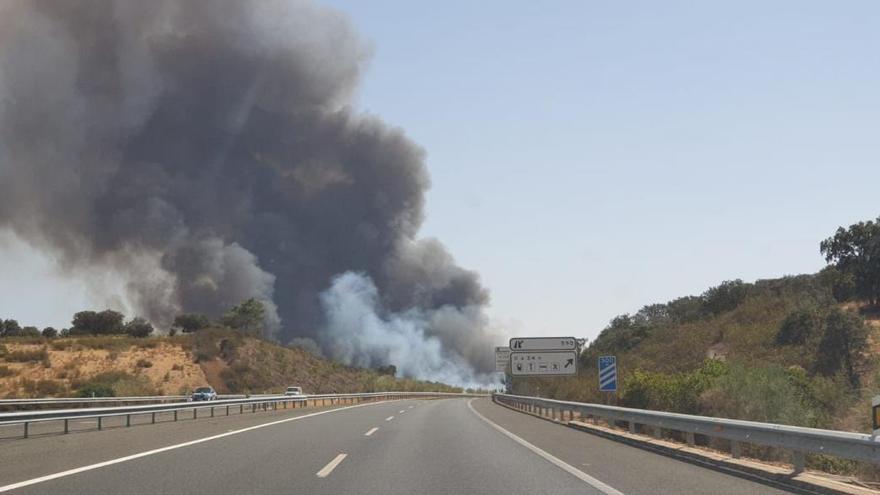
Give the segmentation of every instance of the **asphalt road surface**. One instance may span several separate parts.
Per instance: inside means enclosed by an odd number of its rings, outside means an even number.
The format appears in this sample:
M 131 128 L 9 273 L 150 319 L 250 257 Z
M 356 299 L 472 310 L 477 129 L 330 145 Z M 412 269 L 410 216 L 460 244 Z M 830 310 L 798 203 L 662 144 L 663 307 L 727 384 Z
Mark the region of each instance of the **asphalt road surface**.
M 303 409 L 124 428 L 0 442 L 0 492 L 27 494 L 179 493 L 194 494 L 289 493 L 318 494 L 667 494 L 780 494 L 785 492 L 761 484 L 675 460 L 506 409 L 485 399 L 445 399 L 441 400 L 411 400 L 322 409 Z

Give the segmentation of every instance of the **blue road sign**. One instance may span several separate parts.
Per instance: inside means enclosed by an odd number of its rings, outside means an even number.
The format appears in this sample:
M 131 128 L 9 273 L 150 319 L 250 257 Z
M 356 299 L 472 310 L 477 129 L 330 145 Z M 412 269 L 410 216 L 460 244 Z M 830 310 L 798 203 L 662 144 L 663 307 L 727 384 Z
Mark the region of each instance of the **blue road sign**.
M 601 356 L 598 361 L 599 377 L 599 390 L 605 392 L 617 392 L 617 381 L 616 356 Z

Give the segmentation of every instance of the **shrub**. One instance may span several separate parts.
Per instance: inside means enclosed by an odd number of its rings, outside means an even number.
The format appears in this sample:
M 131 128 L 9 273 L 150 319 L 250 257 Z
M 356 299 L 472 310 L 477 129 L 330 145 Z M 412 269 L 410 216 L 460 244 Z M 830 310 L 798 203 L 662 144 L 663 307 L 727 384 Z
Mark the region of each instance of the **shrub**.
M 191 333 L 206 328 L 210 325 L 210 321 L 206 315 L 195 313 L 183 314 L 176 316 L 172 325 L 176 328 L 180 328 L 183 333 Z
M 137 317 L 126 323 L 124 329 L 127 334 L 133 337 L 142 338 L 148 337 L 154 330 L 152 325 L 146 320 L 143 318 Z
M 153 365 L 152 361 L 142 358 L 137 361 L 136 366 L 140 368 L 149 368 L 153 366 Z
M 38 350 L 19 350 L 8 353 L 5 357 L 6 361 L 11 362 L 39 362 L 48 360 L 48 350 L 44 347 Z
M 21 380 L 20 386 L 26 395 L 33 397 L 43 397 L 65 395 L 66 389 L 62 383 L 54 380 L 39 380 L 35 381 L 31 380 Z
M 821 331 L 821 318 L 815 309 L 798 309 L 788 314 L 782 323 L 776 335 L 775 340 L 778 345 L 796 345 L 803 344 L 810 340 Z
M 76 397 L 84 398 L 89 397 L 114 397 L 115 395 L 112 387 L 106 384 L 98 383 L 86 383 L 77 390 Z
M 181 371 L 183 370 L 183 366 L 179 364 L 174 364 L 171 369 L 174 371 Z
M 3 344 L 0 344 L 0 357 L 5 357 L 8 353 L 9 352 L 7 347 Z
M 147 378 L 143 376 L 134 375 L 123 371 L 111 371 L 94 376 L 90 381 L 75 383 L 74 386 L 79 394 L 84 390 L 91 391 L 111 389 L 113 396 L 136 396 L 155 395 L 156 391 Z
M 0 366 L 0 378 L 10 376 L 14 374 L 13 370 L 7 366 Z

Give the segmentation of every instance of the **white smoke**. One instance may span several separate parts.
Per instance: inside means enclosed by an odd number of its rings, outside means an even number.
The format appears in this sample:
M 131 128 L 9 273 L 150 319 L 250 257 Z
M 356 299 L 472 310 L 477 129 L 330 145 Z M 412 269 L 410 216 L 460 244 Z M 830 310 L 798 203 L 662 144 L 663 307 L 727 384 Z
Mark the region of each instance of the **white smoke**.
M 399 313 L 390 312 L 382 314 L 379 292 L 371 279 L 366 274 L 347 272 L 334 279 L 330 288 L 319 296 L 326 316 L 326 328 L 320 334 L 322 348 L 334 359 L 357 367 L 373 367 L 390 364 L 396 366 L 398 376 L 435 381 L 469 387 L 488 386 L 496 381 L 491 375 L 477 373 L 459 351 L 444 345 L 437 336 L 431 336 L 432 325 L 438 320 L 449 322 L 457 320 L 460 325 L 472 324 L 473 320 L 452 306 L 445 306 L 437 310 L 410 309 Z M 483 329 L 462 327 L 461 331 L 479 332 Z M 451 313 L 459 313 L 457 318 L 450 318 Z M 487 347 L 484 352 L 490 353 L 492 349 Z

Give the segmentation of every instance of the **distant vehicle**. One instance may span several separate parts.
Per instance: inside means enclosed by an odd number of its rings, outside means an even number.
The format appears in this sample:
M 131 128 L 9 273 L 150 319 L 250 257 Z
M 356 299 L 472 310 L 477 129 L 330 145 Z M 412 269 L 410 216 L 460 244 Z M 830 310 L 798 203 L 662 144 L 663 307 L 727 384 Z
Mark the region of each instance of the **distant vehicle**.
M 284 395 L 288 396 L 292 396 L 303 395 L 301 387 L 293 386 L 289 387 L 288 386 L 284 393 Z
M 217 395 L 215 391 L 212 387 L 200 387 L 195 389 L 190 398 L 191 401 L 212 401 L 217 399 Z

